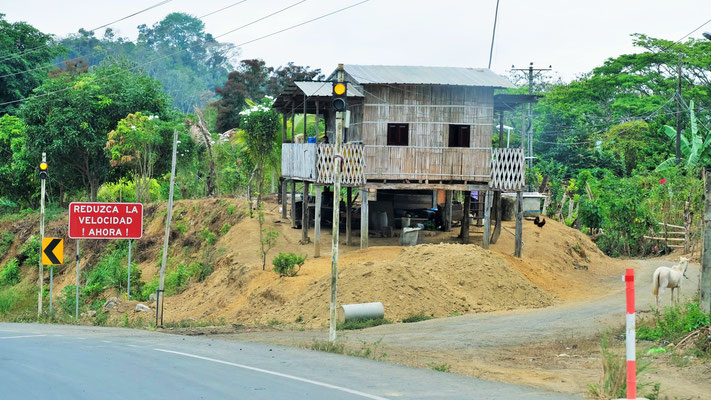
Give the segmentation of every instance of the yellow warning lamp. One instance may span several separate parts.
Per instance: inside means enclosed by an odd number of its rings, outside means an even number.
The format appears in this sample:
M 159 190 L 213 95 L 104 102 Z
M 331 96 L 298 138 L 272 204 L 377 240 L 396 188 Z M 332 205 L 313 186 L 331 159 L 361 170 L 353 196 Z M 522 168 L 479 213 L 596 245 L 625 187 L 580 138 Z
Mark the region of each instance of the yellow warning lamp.
M 347 107 L 347 82 L 333 82 L 332 101 L 332 105 L 335 111 L 345 111 Z
M 48 164 L 45 162 L 41 162 L 39 166 L 40 171 L 39 174 L 40 178 L 42 179 L 46 179 L 48 176 Z

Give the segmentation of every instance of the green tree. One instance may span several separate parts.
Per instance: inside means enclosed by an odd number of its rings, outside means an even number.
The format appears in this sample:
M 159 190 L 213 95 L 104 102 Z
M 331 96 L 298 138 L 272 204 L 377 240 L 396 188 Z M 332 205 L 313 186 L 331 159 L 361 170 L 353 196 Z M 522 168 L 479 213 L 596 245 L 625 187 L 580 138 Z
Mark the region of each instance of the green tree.
M 48 160 L 53 167 L 53 174 L 61 177 L 61 182 L 69 189 L 85 188 L 90 199 L 95 202 L 99 185 L 105 181 L 109 167 L 109 161 L 104 151 L 107 133 L 116 127 L 117 122 L 132 112 L 145 111 L 164 118 L 168 113 L 168 101 L 158 82 L 144 75 L 136 74 L 117 66 L 104 66 L 82 75 L 64 75 L 48 80 L 36 91 L 36 95 L 23 104 L 21 111 L 27 125 L 27 153 L 32 160 L 39 160 L 42 152 L 47 152 Z
M 136 198 L 138 202 L 150 202 L 150 183 L 153 176 L 153 169 L 158 157 L 157 151 L 162 141 L 159 118 L 153 115 L 148 116 L 138 112 L 130 115 L 118 122 L 116 129 L 109 132 L 107 136 L 106 149 L 110 155 L 110 162 L 112 167 L 123 165 L 129 166 L 133 171 L 134 179 L 136 183 Z
M 264 270 L 266 263 L 266 257 L 269 250 L 274 246 L 276 238 L 276 232 L 272 230 L 268 231 L 264 229 L 264 217 L 261 198 L 264 192 L 265 176 L 270 161 L 274 159 L 276 154 L 276 145 L 279 141 L 277 133 L 280 127 L 279 116 L 271 107 L 273 100 L 267 97 L 263 99 L 260 104 L 250 103 L 252 107 L 240 113 L 242 117 L 243 134 L 246 152 L 248 157 L 254 166 L 253 178 L 257 185 L 257 204 L 258 220 L 260 228 L 260 249 Z M 251 197 L 250 199 L 250 213 L 251 211 Z
M 29 200 L 35 192 L 38 185 L 36 185 L 36 178 L 31 164 L 28 160 L 25 143 L 26 143 L 26 127 L 23 120 L 17 117 L 10 115 L 3 115 L 0 119 L 0 196 L 11 199 L 17 202 L 23 202 L 28 205 Z
M 0 114 L 15 113 L 20 103 L 17 101 L 30 95 L 33 89 L 39 86 L 46 77 L 48 71 L 40 69 L 35 71 L 26 72 L 48 63 L 54 58 L 65 51 L 63 47 L 59 46 L 53 36 L 41 32 L 32 26 L 24 22 L 11 23 L 5 20 L 5 14 L 0 13 L 0 103 L 9 103 L 0 105 Z

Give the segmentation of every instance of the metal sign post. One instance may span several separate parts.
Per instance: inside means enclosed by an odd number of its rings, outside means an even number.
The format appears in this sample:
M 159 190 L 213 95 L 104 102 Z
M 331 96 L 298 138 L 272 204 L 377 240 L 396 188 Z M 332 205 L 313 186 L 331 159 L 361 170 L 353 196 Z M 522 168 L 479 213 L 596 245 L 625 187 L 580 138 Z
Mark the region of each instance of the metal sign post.
M 130 291 L 131 271 L 131 254 L 132 240 L 128 240 L 128 271 L 127 276 L 128 274 L 127 283 L 127 288 L 126 301 L 130 300 Z
M 45 226 L 44 222 L 45 216 L 45 190 L 46 180 L 43 176 L 41 171 L 40 173 L 41 181 L 41 202 L 40 225 L 40 242 L 44 237 L 44 230 Z M 43 299 L 43 275 L 44 273 L 42 260 L 42 256 L 40 254 L 39 265 L 39 283 L 38 306 L 38 317 L 42 314 Z M 42 166 L 46 167 L 46 154 L 44 151 L 42 154 L 42 161 L 40 169 L 43 171 Z
M 332 260 L 331 283 L 330 317 L 329 330 L 329 342 L 335 342 L 336 338 L 336 318 L 338 267 L 338 259 L 340 222 L 341 174 L 341 165 L 343 161 L 342 150 L 344 114 L 343 110 L 336 112 L 336 120 L 335 145 L 333 161 L 334 188 L 333 193 L 333 214 L 332 237 Z M 347 90 L 344 84 L 341 93 L 337 93 L 336 84 L 334 87 L 334 92 L 337 96 L 341 96 L 345 99 L 336 98 L 334 101 L 334 108 L 338 108 L 336 102 L 342 99 L 343 103 L 342 108 L 345 109 L 346 105 L 345 98 L 347 95 Z M 339 82 L 343 82 L 344 76 L 343 64 L 339 64 L 338 73 L 337 78 Z
M 75 297 L 75 319 L 78 319 L 79 314 L 78 309 L 79 311 L 79 289 L 80 285 L 79 281 L 80 277 L 80 240 L 76 240 L 76 274 Z
M 49 297 L 49 311 L 52 312 L 53 308 L 53 265 L 63 265 L 63 239 L 59 238 L 43 238 L 41 248 L 41 260 L 42 265 L 50 265 L 50 279 L 49 290 L 50 288 Z

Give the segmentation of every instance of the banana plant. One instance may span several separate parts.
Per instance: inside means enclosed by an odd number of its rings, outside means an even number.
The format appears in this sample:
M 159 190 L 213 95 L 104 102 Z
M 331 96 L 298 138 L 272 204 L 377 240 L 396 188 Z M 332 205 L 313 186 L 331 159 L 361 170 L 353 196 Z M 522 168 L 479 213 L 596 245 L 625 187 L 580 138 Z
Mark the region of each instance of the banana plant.
M 683 134 L 680 136 L 681 140 L 680 147 L 683 158 L 683 166 L 687 169 L 694 169 L 705 166 L 711 166 L 711 134 L 701 135 L 698 131 L 698 127 L 694 111 L 694 102 L 690 100 L 690 105 L 689 109 L 691 130 L 688 138 Z M 656 169 L 658 171 L 666 170 L 676 165 L 676 157 L 671 157 L 660 164 Z M 663 129 L 665 133 L 672 141 L 676 141 L 676 131 L 672 126 L 665 125 Z

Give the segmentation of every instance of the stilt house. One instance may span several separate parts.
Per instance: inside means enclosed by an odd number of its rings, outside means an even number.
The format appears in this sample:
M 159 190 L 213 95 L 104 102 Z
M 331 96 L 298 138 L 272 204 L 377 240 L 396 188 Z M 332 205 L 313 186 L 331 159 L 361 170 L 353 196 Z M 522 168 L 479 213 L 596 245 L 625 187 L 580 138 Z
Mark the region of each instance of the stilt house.
M 389 195 L 393 202 L 427 198 L 431 200 L 430 205 L 437 205 L 436 190 L 446 191 L 445 226 L 452 222 L 451 200 L 453 191 L 464 191 L 468 200 L 473 190 L 483 195 L 493 190 L 521 190 L 524 179 L 524 149 L 492 148 L 492 135 L 495 123 L 495 89 L 514 87 L 508 80 L 484 68 L 345 65 L 344 69 L 348 88 L 348 113 L 342 148 L 343 156 L 342 185 L 348 188 L 346 232 L 350 243 L 351 195 L 352 187 L 360 191 L 361 213 L 361 247 L 367 247 L 369 224 L 369 195 L 381 200 L 381 193 Z M 335 130 L 335 112 L 331 107 L 332 82 L 336 76 L 336 71 L 324 82 L 295 82 L 276 98 L 274 107 L 284 115 L 283 128 L 282 162 L 283 194 L 287 192 L 287 183 L 299 181 L 304 182 L 304 198 L 308 199 L 309 185 L 316 185 L 317 221 L 322 186 L 332 185 Z M 287 117 L 297 114 L 314 114 L 325 121 L 327 139 L 321 139 L 316 143 L 287 143 Z M 307 223 L 303 223 L 303 239 L 308 242 Z M 308 221 L 308 207 L 303 207 L 302 221 Z M 292 123 L 291 139 L 297 134 Z M 461 222 L 468 224 L 468 211 Z M 315 223 L 318 237 L 320 222 Z M 284 203 L 284 218 L 287 207 Z

